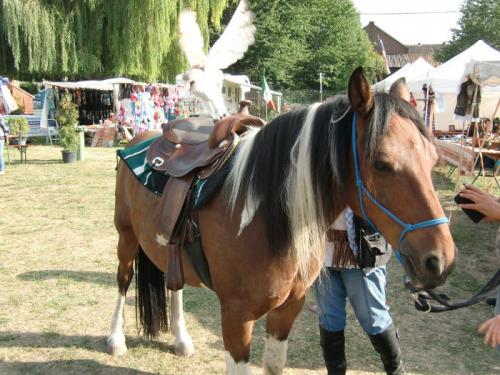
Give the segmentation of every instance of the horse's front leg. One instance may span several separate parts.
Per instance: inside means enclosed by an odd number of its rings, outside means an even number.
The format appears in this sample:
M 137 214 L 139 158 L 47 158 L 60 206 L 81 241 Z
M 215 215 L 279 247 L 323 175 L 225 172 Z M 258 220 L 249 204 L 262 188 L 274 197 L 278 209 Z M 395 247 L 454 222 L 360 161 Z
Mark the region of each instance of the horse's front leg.
M 305 299 L 304 295 L 298 296 L 292 293 L 284 303 L 275 309 L 269 312 L 267 316 L 266 329 L 267 335 L 265 343 L 265 349 L 263 359 L 263 367 L 265 375 L 281 375 L 285 366 L 287 357 L 288 335 L 296 318 L 302 309 Z
M 250 354 L 250 347 L 254 322 L 251 317 L 247 317 L 247 309 L 244 309 L 243 306 L 238 306 L 233 303 L 221 304 L 222 330 L 225 350 L 226 364 L 226 375 L 251 375 L 249 360 Z
M 190 355 L 194 353 L 194 348 L 193 343 L 191 337 L 188 332 L 185 325 L 185 321 L 183 311 L 183 307 L 182 290 L 170 292 L 171 314 L 171 330 L 174 336 L 175 336 L 174 349 L 175 354 L 180 355 Z

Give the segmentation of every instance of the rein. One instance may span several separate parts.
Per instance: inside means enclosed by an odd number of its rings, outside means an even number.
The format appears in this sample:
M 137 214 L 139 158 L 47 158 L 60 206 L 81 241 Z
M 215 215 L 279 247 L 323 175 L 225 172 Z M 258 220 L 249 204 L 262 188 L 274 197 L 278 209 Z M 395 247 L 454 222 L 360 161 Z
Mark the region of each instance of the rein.
M 364 185 L 360 174 L 357 151 L 356 134 L 356 115 L 354 112 L 352 123 L 352 143 L 355 174 L 355 180 L 358 191 L 359 203 L 364 219 L 373 229 L 377 230 L 376 226 L 372 223 L 367 214 L 365 208 L 363 196 L 365 195 L 380 209 L 389 217 L 403 228 L 400 235 L 397 248 L 395 252 L 398 260 L 402 265 L 402 256 L 400 250 L 400 246 L 402 241 L 408 233 L 420 229 L 436 226 L 441 224 L 448 223 L 448 218 L 444 217 L 432 219 L 413 224 L 406 223 L 395 215 L 380 203 L 376 199 L 366 188 Z
M 450 311 L 473 305 L 485 300 L 489 295 L 493 291 L 500 285 L 500 270 L 497 270 L 493 277 L 482 287 L 480 291 L 467 300 L 465 301 L 454 303 L 450 303 L 448 297 L 444 294 L 437 293 L 432 290 L 425 290 L 423 293 L 422 290 L 413 290 L 412 296 L 415 300 L 415 307 L 418 311 L 425 312 L 436 313 Z M 429 299 L 433 299 L 441 305 L 434 305 L 429 302 Z

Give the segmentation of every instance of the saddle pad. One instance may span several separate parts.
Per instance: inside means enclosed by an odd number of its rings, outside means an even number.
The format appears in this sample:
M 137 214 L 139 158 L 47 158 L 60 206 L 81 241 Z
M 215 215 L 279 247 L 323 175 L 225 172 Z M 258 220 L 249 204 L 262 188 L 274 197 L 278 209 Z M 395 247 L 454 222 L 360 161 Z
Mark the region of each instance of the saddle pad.
M 161 196 L 165 186 L 170 176 L 164 173 L 153 170 L 146 160 L 147 152 L 152 142 L 162 135 L 151 138 L 128 148 L 117 150 L 117 155 L 125 164 L 139 181 L 142 184 L 150 191 L 159 196 Z
M 116 151 L 118 156 L 124 162 L 138 180 L 149 190 L 159 196 L 161 196 L 167 181 L 171 177 L 166 173 L 157 171 L 152 169 L 146 158 L 147 152 L 152 142 L 159 137 L 154 137 L 131 147 Z M 195 179 L 195 187 L 193 192 L 195 200 L 195 209 L 199 209 L 208 203 L 215 194 L 223 185 L 232 167 L 232 158 L 225 163 L 222 168 L 207 179 L 203 180 Z

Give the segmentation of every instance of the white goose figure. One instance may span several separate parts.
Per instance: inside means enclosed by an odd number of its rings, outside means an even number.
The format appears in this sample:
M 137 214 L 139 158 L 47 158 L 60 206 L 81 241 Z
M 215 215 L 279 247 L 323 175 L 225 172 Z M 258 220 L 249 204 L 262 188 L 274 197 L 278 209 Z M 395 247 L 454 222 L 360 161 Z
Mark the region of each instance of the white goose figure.
M 209 50 L 208 55 L 203 52 L 203 38 L 199 27 L 196 21 L 196 13 L 185 9 L 179 17 L 180 46 L 187 58 L 190 68 L 182 78 L 189 83 L 191 93 L 208 105 L 212 117 L 217 120 L 228 114 L 222 93 L 223 76 L 222 71 L 243 57 L 248 48 L 254 41 L 255 27 L 253 23 L 254 14 L 250 11 L 246 0 L 241 0 L 232 18 L 221 36 Z

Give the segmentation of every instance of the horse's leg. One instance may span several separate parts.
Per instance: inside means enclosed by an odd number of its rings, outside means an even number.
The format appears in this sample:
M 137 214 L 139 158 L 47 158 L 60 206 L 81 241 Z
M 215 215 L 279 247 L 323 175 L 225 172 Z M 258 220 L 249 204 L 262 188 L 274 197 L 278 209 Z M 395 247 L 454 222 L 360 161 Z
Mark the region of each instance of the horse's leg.
M 117 274 L 117 278 L 119 293 L 117 303 L 112 317 L 111 332 L 107 340 L 108 352 L 113 355 L 122 355 L 127 351 L 127 347 L 123 330 L 124 322 L 123 312 L 125 303 L 126 294 L 134 274 L 133 265 L 134 259 L 139 247 L 137 239 L 131 229 L 126 231 L 119 231 L 118 252 L 119 264 Z
M 305 298 L 304 294 L 297 296 L 292 293 L 284 303 L 275 309 L 269 312 L 267 316 L 266 328 L 267 336 L 265 342 L 265 349 L 263 359 L 263 367 L 265 375 L 278 375 L 282 373 L 286 363 L 287 355 L 287 340 L 289 333 L 296 318 L 303 306 Z
M 182 296 L 183 290 L 170 292 L 171 312 L 171 330 L 175 337 L 174 348 L 174 352 L 178 355 L 190 355 L 194 353 L 194 347 L 190 336 L 185 326 L 185 321 L 183 311 L 183 301 Z
M 221 311 L 222 329 L 224 344 L 226 351 L 225 355 L 226 359 L 226 375 L 251 375 L 250 364 L 249 366 L 250 347 L 254 322 L 251 318 L 245 320 L 245 311 L 231 306 L 221 305 Z

